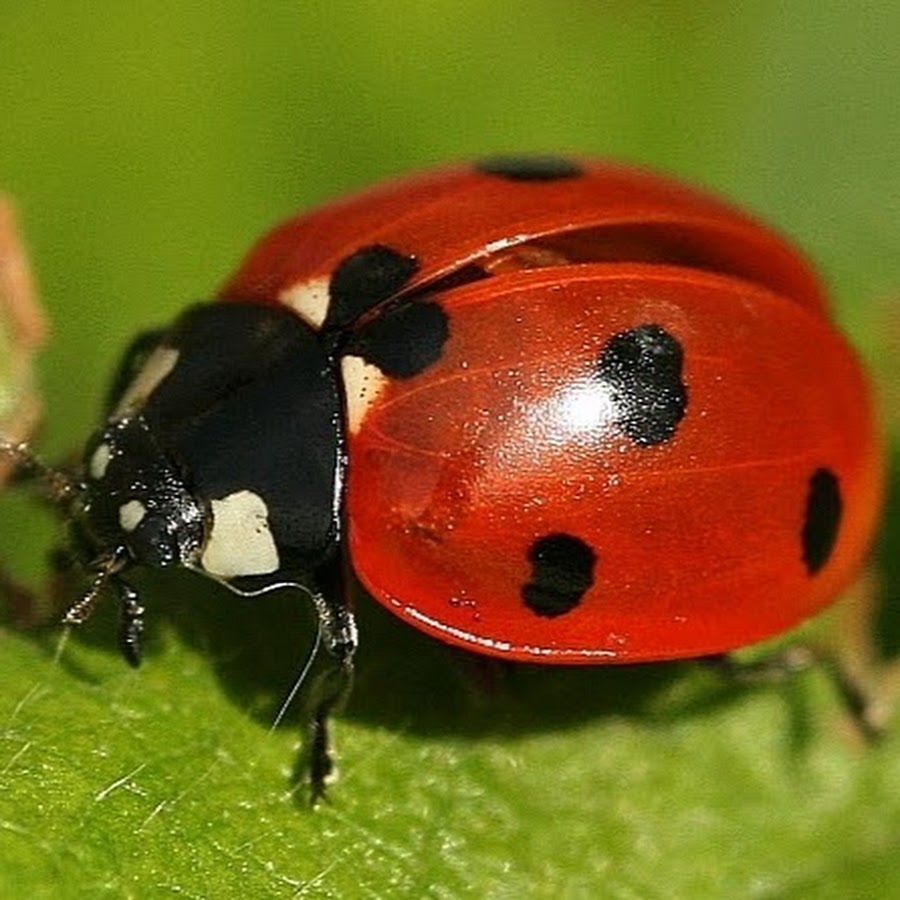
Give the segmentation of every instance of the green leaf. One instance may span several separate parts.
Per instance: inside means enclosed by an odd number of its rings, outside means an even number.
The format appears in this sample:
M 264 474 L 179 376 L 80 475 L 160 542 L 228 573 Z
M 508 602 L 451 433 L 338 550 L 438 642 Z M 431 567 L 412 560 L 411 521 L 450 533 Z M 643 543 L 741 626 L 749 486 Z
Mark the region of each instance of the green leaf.
M 299 707 L 273 732 L 271 724 L 312 644 L 315 623 L 301 599 L 288 595 L 245 601 L 184 573 L 142 579 L 149 628 L 145 666 L 133 673 L 115 655 L 113 610 L 105 610 L 62 645 L 59 627 L 22 630 L 17 621 L 50 615 L 47 595 L 35 611 L 8 604 L 0 644 L 0 895 L 12 897 L 369 897 L 839 898 L 900 895 L 900 757 L 896 727 L 874 749 L 861 746 L 825 673 L 811 670 L 781 685 L 738 686 L 692 664 L 630 668 L 564 669 L 483 664 L 419 635 L 360 597 L 362 646 L 357 689 L 335 728 L 341 775 L 324 805 L 310 810 L 294 775 L 303 720 Z M 900 276 L 900 197 L 899 12 L 886 5 L 804 1 L 788 4 L 523 3 L 262 4 L 132 4 L 127 11 L 55 0 L 42 4 L 6 4 L 0 12 L 0 188 L 16 196 L 55 333 L 42 361 L 47 413 L 41 448 L 51 459 L 77 450 L 93 425 L 115 358 L 138 328 L 159 324 L 221 282 L 261 230 L 295 209 L 435 160 L 520 150 L 577 151 L 630 158 L 679 172 L 729 194 L 798 237 L 835 287 L 837 313 L 890 389 L 896 380 L 896 356 L 887 355 Z M 0 513 L 3 564 L 39 585 L 56 535 L 47 513 L 17 497 L 4 497 Z M 892 549 L 900 533 L 893 489 L 884 540 L 885 595 L 896 598 L 900 575 Z M 887 602 L 877 619 L 880 647 L 897 653 L 899 609 Z

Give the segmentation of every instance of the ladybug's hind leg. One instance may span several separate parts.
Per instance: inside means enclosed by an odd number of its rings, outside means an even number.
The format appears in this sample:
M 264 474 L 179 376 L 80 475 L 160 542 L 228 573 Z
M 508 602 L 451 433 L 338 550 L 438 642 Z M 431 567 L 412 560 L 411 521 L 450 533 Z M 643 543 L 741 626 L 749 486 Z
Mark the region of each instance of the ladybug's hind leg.
M 827 674 L 861 737 L 871 743 L 879 739 L 887 726 L 900 692 L 900 671 L 892 671 L 895 666 L 885 666 L 874 645 L 874 623 L 881 587 L 874 569 L 870 566 L 862 571 L 836 608 L 837 616 L 828 639 L 823 635 L 813 643 L 788 645 L 770 654 L 747 661 L 728 654 L 706 657 L 702 661 L 729 676 L 745 682 L 780 681 L 813 666 L 819 667 Z
M 866 742 L 873 743 L 881 737 L 883 728 L 874 712 L 875 705 L 869 692 L 834 653 L 818 647 L 797 644 L 789 646 L 758 659 L 744 660 L 729 654 L 721 654 L 702 658 L 700 662 L 715 669 L 726 676 L 742 683 L 766 683 L 781 682 L 815 665 L 827 673 L 845 708 L 861 736 Z

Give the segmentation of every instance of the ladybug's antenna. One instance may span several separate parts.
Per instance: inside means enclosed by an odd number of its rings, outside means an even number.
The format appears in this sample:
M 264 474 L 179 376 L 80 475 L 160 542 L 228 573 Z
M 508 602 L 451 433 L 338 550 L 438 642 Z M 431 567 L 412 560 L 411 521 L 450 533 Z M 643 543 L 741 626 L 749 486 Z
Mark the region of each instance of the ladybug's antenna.
M 32 451 L 30 445 L 24 442 L 13 442 L 0 438 L 0 456 L 11 460 L 15 465 L 17 478 L 21 480 L 37 481 L 44 485 L 46 497 L 52 504 L 67 509 L 71 508 L 74 501 L 84 490 L 83 485 L 64 471 L 47 466 Z

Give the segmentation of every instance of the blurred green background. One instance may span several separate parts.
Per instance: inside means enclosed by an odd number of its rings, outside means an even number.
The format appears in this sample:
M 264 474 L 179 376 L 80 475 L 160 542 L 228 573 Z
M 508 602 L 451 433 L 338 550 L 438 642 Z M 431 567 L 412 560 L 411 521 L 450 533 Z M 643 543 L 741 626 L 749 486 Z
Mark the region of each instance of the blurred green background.
M 60 632 L 0 630 L 0 895 L 12 897 L 298 896 L 321 897 L 887 897 L 900 895 L 900 757 L 896 733 L 867 753 L 852 739 L 827 679 L 813 672 L 786 686 L 737 689 L 687 665 L 612 671 L 482 671 L 364 605 L 360 686 L 338 730 L 344 773 L 329 804 L 312 814 L 288 794 L 297 721 L 269 735 L 268 725 L 312 637 L 311 619 L 292 597 L 243 602 L 188 577 L 144 579 L 151 612 L 147 663 L 139 675 L 127 671 L 114 652 L 108 610 L 54 657 Z M 795 236 L 818 262 L 835 290 L 836 314 L 889 387 L 896 368 L 886 335 L 900 282 L 900 6 L 831 0 L 751 3 L 523 0 L 517 4 L 398 0 L 388 3 L 51 3 L 0 3 L 0 188 L 16 197 L 54 332 L 40 365 L 48 412 L 40 446 L 50 459 L 76 449 L 94 422 L 114 359 L 138 328 L 159 323 L 215 288 L 262 230 L 290 212 L 417 166 L 501 151 L 575 151 L 638 160 L 726 192 Z M 48 517 L 22 501 L 6 500 L 0 532 L 8 563 L 36 578 L 53 535 Z

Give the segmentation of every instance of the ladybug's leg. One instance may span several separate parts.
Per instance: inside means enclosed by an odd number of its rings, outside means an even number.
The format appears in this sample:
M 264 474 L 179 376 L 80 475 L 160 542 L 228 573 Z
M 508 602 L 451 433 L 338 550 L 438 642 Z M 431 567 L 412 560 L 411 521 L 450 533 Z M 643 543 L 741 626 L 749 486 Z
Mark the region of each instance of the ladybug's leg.
M 900 692 L 900 677 L 895 680 L 880 660 L 875 646 L 873 625 L 880 593 L 880 582 L 874 569 L 868 566 L 860 574 L 836 608 L 837 618 L 829 636 L 823 635 L 813 643 L 789 645 L 780 650 L 756 660 L 745 661 L 726 654 L 705 659 L 719 670 L 744 681 L 781 680 L 812 666 L 818 666 L 828 675 L 862 738 L 870 742 L 877 740 L 885 729 Z
M 116 579 L 116 586 L 118 591 L 120 603 L 120 614 L 119 645 L 121 653 L 130 666 L 136 668 L 140 665 L 142 656 L 141 639 L 144 629 L 144 614 L 145 610 L 139 599 L 138 593 L 131 585 L 120 579 Z
M 745 660 L 726 654 L 704 657 L 700 661 L 729 677 L 744 683 L 780 682 L 813 666 L 819 666 L 828 674 L 844 705 L 861 735 L 866 741 L 873 742 L 881 736 L 882 728 L 873 714 L 873 702 L 869 693 L 833 653 L 821 648 L 799 644 L 789 646 L 761 658 L 753 660 Z
M 325 671 L 320 674 L 313 686 L 313 706 L 308 725 L 309 731 L 309 774 L 311 802 L 315 804 L 325 793 L 326 786 L 334 772 L 334 766 L 329 725 L 330 716 L 342 707 L 349 695 L 352 687 L 353 666 L 352 655 L 340 657 L 334 657 Z
M 782 681 L 813 666 L 817 661 L 815 650 L 805 645 L 799 644 L 788 646 L 776 652 L 751 660 L 746 660 L 727 653 L 701 657 L 698 661 L 702 664 L 742 683 L 769 683 Z
M 311 693 L 311 710 L 308 742 L 311 801 L 315 804 L 324 794 L 327 783 L 334 770 L 329 731 L 329 718 L 343 706 L 350 694 L 352 687 L 357 636 L 355 617 L 350 606 L 348 586 L 350 581 L 345 562 L 339 559 L 320 575 L 320 588 L 313 592 L 313 599 L 319 619 L 322 639 L 329 654 L 328 664 L 315 681 Z

